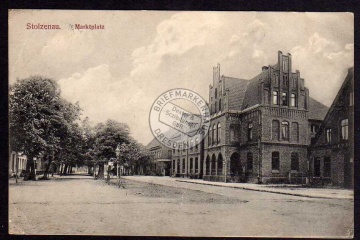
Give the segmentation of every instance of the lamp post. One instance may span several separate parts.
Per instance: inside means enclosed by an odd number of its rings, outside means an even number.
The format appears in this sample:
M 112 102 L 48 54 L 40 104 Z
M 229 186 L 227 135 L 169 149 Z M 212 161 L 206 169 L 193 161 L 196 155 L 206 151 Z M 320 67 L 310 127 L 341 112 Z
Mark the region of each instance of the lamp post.
M 117 168 L 117 179 L 118 187 L 122 186 L 121 185 L 121 173 L 119 167 L 120 169 L 120 146 L 118 143 L 116 150 L 115 149 L 117 159 L 116 161 L 117 165 L 116 170 Z

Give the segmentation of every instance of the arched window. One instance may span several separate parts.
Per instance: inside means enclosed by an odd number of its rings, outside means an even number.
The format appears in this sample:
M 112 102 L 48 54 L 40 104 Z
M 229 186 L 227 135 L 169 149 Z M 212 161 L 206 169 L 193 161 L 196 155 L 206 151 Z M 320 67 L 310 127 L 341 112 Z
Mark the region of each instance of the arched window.
M 217 88 L 215 88 L 215 100 L 217 97 Z
M 252 152 L 248 152 L 247 155 L 247 171 L 252 171 L 253 169 L 253 156 Z
M 193 158 L 190 158 L 189 163 L 189 168 L 188 168 L 190 173 L 192 174 L 193 172 Z
M 248 125 L 248 139 L 250 142 L 253 138 L 253 125 L 254 124 L 250 123 Z
M 221 138 L 221 125 L 219 122 L 217 125 L 217 142 L 219 145 Z
M 195 140 L 195 147 L 197 151 L 199 148 L 199 141 L 197 137 Z
M 277 120 L 273 120 L 272 123 L 272 140 L 279 140 L 279 130 L 280 132 L 279 121 Z
M 190 149 L 193 150 L 194 144 L 194 140 L 192 138 L 190 141 Z
M 345 119 L 341 121 L 341 136 L 343 140 L 348 140 L 348 119 Z
M 180 168 L 180 159 L 177 159 L 176 163 L 177 161 L 177 168 L 176 171 L 177 169 L 176 173 L 181 173 Z
M 212 155 L 211 164 L 211 175 L 215 175 L 216 173 L 216 158 L 215 154 Z
M 279 171 L 280 167 L 280 165 L 279 152 L 272 152 L 272 170 L 275 171 Z
M 282 140 L 289 140 L 289 123 L 287 121 L 283 121 L 282 124 L 281 134 L 282 136 Z
M 219 99 L 219 110 L 220 112 L 222 108 L 221 103 L 221 99 Z
M 206 170 L 206 175 L 210 175 L 210 158 L 209 154 L 206 158 L 206 166 L 205 164 Z
M 299 171 L 299 158 L 298 153 L 294 152 L 292 153 L 291 154 L 291 170 L 295 171 Z
M 216 138 L 215 139 L 216 130 L 216 126 L 214 123 L 213 127 L 212 136 L 212 144 L 215 144 Z
M 218 170 L 217 174 L 220 175 L 222 174 L 223 166 L 223 160 L 222 155 L 223 154 L 219 153 L 217 163 Z

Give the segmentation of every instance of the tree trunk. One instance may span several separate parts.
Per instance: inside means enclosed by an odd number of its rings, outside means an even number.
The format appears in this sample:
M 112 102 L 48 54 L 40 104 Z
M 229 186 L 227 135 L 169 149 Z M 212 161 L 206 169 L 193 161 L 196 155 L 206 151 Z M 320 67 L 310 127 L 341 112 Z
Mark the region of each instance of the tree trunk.
M 104 163 L 99 163 L 98 178 L 99 179 L 104 179 Z
M 34 166 L 33 155 L 28 154 L 27 157 L 26 169 L 24 177 L 24 179 L 22 180 L 26 181 L 31 180 L 35 180 L 35 171 Z
M 48 179 L 48 174 L 50 166 L 52 162 L 52 156 L 47 156 L 47 159 L 48 163 L 45 169 L 44 174 L 42 178 L 43 179 Z
M 63 169 L 63 175 L 66 175 L 67 173 L 68 168 L 68 164 L 65 164 L 65 167 Z

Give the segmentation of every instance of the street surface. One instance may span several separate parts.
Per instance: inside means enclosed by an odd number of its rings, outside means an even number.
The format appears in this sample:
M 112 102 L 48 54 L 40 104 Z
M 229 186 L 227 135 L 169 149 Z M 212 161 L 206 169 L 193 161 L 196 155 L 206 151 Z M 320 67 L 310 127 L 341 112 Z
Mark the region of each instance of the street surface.
M 103 180 L 93 180 L 90 176 L 73 175 L 59 177 L 46 181 L 36 181 L 20 182 L 16 185 L 12 178 L 9 184 L 9 234 L 37 234 L 126 235 L 137 236 L 141 235 L 154 236 L 232 236 L 333 237 L 353 237 L 353 200 L 343 199 L 327 199 L 302 197 L 215 186 L 203 185 L 176 181 L 167 177 L 132 177 L 126 180 L 125 189 L 117 187 L 113 184 L 108 186 Z

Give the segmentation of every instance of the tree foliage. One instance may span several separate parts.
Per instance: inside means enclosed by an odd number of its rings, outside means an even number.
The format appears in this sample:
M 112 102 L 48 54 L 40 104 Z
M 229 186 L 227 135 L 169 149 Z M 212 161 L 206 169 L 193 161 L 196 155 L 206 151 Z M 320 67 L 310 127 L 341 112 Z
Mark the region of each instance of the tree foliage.
M 60 89 L 57 83 L 52 79 L 39 76 L 35 76 L 24 79 L 18 80 L 15 84 L 10 87 L 9 96 L 9 114 L 10 140 L 10 146 L 12 150 L 24 152 L 28 156 L 27 167 L 27 173 L 31 172 L 33 174 L 26 174 L 24 178 L 34 177 L 33 161 L 33 157 L 46 156 L 54 156 L 74 149 L 68 148 L 69 141 L 77 141 L 76 137 L 78 132 L 78 127 L 74 122 L 79 118 L 81 110 L 78 104 L 73 104 L 60 97 Z

